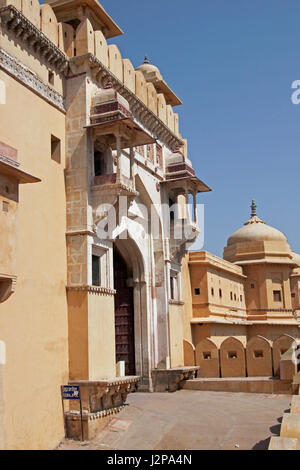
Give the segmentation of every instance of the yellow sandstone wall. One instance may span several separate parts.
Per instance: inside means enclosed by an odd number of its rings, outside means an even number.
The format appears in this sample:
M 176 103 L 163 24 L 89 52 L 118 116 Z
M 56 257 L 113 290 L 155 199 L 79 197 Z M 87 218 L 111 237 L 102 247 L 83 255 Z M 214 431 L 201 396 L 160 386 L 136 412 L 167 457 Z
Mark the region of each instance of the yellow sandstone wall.
M 0 105 L 0 141 L 18 149 L 18 157 L 22 169 L 40 178 L 42 182 L 31 185 L 21 185 L 18 212 L 18 225 L 16 257 L 16 273 L 18 277 L 16 291 L 6 302 L 0 305 L 0 339 L 6 343 L 6 359 L 4 383 L 6 448 L 11 449 L 51 449 L 64 437 L 64 432 L 60 391 L 60 386 L 68 381 L 68 343 L 67 306 L 65 289 L 66 283 L 66 212 L 64 174 L 65 116 L 60 112 L 9 76 L 0 71 L 0 78 L 6 85 L 6 105 Z M 51 159 L 51 133 L 61 140 L 62 160 L 60 164 Z
M 0 251 L 1 254 L 0 259 L 0 274 L 5 274 L 14 276 L 16 271 L 16 266 L 15 251 L 16 245 L 17 219 L 18 195 L 18 183 L 4 176 L 0 175 Z M 6 204 L 7 210 L 3 210 L 4 208 L 3 204 Z
M 170 304 L 169 307 L 169 317 L 170 339 L 171 368 L 179 367 L 184 365 L 183 340 L 183 324 L 182 320 L 183 316 L 183 306 Z
M 188 263 L 189 257 L 189 253 L 182 259 L 182 295 L 184 304 L 183 309 L 183 321 L 182 319 L 183 327 L 183 338 L 188 341 L 192 343 L 191 319 L 192 321 L 193 313 L 192 297 L 191 288 L 191 284 L 190 273 Z
M 116 364 L 115 360 L 116 356 L 115 337 L 115 325 L 114 302 L 114 295 L 105 295 L 94 293 L 89 293 L 88 297 L 89 307 L 89 346 L 89 358 L 90 362 L 89 366 L 90 380 L 94 380 L 100 378 L 108 378 L 116 376 Z
M 114 296 L 82 291 L 74 291 L 70 290 L 68 293 L 69 317 L 69 344 L 70 366 L 70 380 L 94 380 L 115 377 L 116 373 L 115 350 L 114 298 Z

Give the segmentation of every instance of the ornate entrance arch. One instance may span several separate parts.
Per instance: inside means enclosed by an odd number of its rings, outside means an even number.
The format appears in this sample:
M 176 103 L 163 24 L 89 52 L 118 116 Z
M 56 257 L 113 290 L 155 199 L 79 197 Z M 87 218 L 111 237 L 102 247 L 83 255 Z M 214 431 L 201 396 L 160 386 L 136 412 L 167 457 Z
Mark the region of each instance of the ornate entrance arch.
M 134 341 L 134 347 L 128 343 L 128 347 L 129 356 L 134 351 L 135 364 L 127 367 L 127 373 L 131 374 L 134 369 L 136 375 L 141 376 L 141 381 L 138 387 L 142 390 L 149 390 L 151 387 L 150 382 L 152 362 L 150 323 L 149 313 L 150 309 L 150 301 L 148 291 L 148 287 L 145 276 L 145 262 L 141 251 L 138 245 L 132 238 L 128 237 L 127 239 L 119 239 L 114 240 L 114 265 L 121 259 L 124 264 L 123 269 L 127 271 L 123 277 L 115 272 L 115 282 L 119 282 L 122 289 L 122 282 L 125 289 L 122 293 L 126 295 L 126 298 L 120 302 L 117 293 L 115 306 L 117 311 L 122 304 L 127 305 L 127 314 L 128 322 L 132 321 L 133 331 L 131 335 L 130 331 L 130 327 L 124 330 L 127 335 L 128 341 Z M 120 329 L 116 323 L 116 335 L 121 336 Z M 130 304 L 132 300 L 133 312 L 130 312 Z M 119 267 L 114 266 L 114 271 L 119 271 Z M 117 319 L 118 313 L 116 310 L 116 317 Z M 116 285 L 116 290 L 118 290 L 118 285 Z M 126 276 L 126 282 L 123 281 Z M 122 317 L 122 311 L 118 311 L 120 312 Z M 123 349 L 120 346 L 119 350 Z
M 136 372 L 135 361 L 135 346 L 134 323 L 134 311 L 133 288 L 130 272 L 125 261 L 116 248 L 114 250 L 114 289 L 116 290 L 115 301 L 115 326 L 116 348 L 116 362 L 125 361 L 125 370 L 126 376 L 134 376 Z

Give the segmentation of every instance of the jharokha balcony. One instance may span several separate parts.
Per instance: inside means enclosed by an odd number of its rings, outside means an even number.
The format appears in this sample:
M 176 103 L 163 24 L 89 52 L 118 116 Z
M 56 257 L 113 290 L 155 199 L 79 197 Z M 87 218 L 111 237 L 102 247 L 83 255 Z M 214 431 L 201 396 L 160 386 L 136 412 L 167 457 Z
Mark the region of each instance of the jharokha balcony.
M 134 180 L 131 179 L 122 174 L 118 176 L 117 172 L 112 174 L 108 174 L 100 175 L 94 177 L 94 184 L 91 190 L 97 191 L 106 190 L 110 189 L 115 190 L 118 188 L 126 192 L 127 190 L 129 193 L 134 192 L 135 194 Z

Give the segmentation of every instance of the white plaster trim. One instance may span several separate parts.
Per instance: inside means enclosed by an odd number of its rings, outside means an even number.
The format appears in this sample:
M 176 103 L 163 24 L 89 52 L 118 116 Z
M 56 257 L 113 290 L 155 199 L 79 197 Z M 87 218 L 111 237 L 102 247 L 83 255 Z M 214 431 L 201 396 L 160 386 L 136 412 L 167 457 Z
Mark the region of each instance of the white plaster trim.
M 58 92 L 47 85 L 32 71 L 26 66 L 17 59 L 2 49 L 0 49 L 0 69 L 4 70 L 14 78 L 40 96 L 48 102 L 56 107 L 61 111 L 66 112 L 64 104 L 63 96 L 58 93 Z
M 0 365 L 5 365 L 6 363 L 6 347 L 5 342 L 1 341 L 0 342 Z

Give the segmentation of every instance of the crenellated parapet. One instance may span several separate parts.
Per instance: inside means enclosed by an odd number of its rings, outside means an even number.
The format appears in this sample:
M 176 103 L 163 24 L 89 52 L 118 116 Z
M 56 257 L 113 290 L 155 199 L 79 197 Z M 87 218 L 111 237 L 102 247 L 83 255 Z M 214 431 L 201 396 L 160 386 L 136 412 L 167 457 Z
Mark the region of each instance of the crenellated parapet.
M 169 129 L 167 125 L 155 114 L 151 111 L 147 105 L 108 69 L 94 54 L 86 54 L 85 55 L 72 58 L 69 62 L 71 71 L 75 75 L 82 72 L 86 67 L 90 68 L 94 80 L 100 88 L 104 88 L 106 85 L 108 80 L 111 80 L 113 88 L 128 101 L 133 117 L 143 125 L 154 136 L 172 150 L 183 145 L 183 141 Z
M 179 132 L 178 115 L 173 111 L 173 107 L 182 103 L 167 85 L 160 74 L 146 73 L 143 67 L 138 67 L 136 70 L 129 59 L 123 59 L 118 47 L 114 44 L 108 45 L 107 38 L 123 33 L 109 17 L 98 2 L 90 0 L 85 5 L 79 0 L 71 0 L 63 3 L 59 0 L 49 1 L 42 5 L 36 0 L 0 0 L 0 10 L 3 24 L 30 48 L 34 53 L 38 52 L 49 65 L 56 68 L 59 73 L 68 71 L 68 59 L 92 54 L 123 86 L 127 89 L 154 115 L 158 118 L 169 131 L 176 136 L 177 140 L 181 145 L 181 136 Z
M 66 71 L 68 67 L 68 61 L 66 56 L 58 47 L 58 45 L 53 42 L 53 36 L 50 40 L 45 33 L 32 22 L 33 18 L 28 19 L 25 15 L 13 6 L 10 5 L 0 8 L 0 14 L 2 23 L 8 30 L 12 32 L 30 48 L 36 53 L 39 53 L 42 58 L 50 65 L 55 67 L 60 73 Z M 46 25 L 46 14 L 41 16 L 42 24 Z M 48 24 L 51 16 L 48 11 Z M 48 28 L 46 28 L 46 32 L 53 31 Z M 58 33 L 57 35 L 57 43 L 58 41 Z M 24 0 L 24 5 L 27 5 Z

